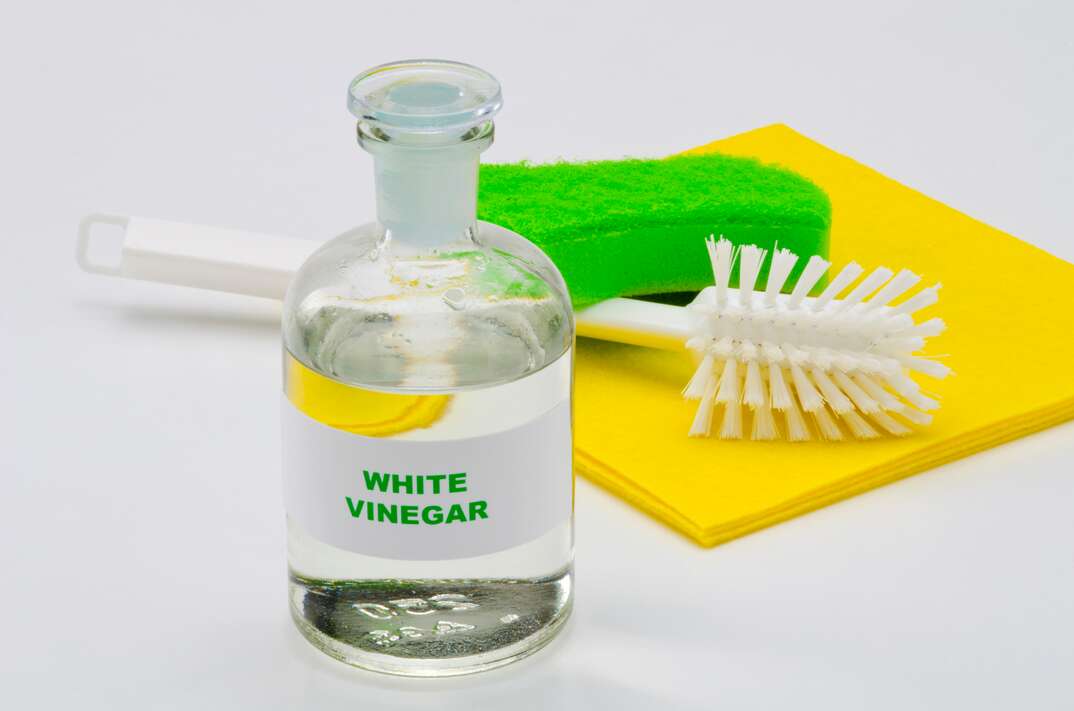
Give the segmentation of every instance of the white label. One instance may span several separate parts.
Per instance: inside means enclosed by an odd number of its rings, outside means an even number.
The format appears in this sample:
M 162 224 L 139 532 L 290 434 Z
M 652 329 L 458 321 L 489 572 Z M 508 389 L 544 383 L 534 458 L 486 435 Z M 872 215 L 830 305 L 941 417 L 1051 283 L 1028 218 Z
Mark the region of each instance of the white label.
M 283 396 L 283 471 L 285 504 L 289 517 L 317 540 L 345 550 L 387 559 L 436 560 L 482 556 L 531 541 L 570 519 L 572 507 L 572 462 L 570 408 L 568 400 L 516 428 L 483 436 L 439 441 L 420 441 L 367 437 L 326 426 L 303 413 Z

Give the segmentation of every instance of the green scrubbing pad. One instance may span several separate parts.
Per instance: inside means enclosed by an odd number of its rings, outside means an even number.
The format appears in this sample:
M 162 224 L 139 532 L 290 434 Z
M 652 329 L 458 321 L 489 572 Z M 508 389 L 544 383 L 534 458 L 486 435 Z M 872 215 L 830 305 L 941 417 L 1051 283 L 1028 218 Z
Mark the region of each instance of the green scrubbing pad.
M 715 154 L 654 159 L 635 159 L 537 165 L 526 163 L 481 165 L 478 208 L 480 219 L 498 224 L 526 237 L 544 250 L 562 271 L 576 308 L 612 297 L 701 290 L 713 279 L 704 240 L 709 234 L 723 235 L 736 244 L 754 244 L 770 249 L 777 243 L 801 256 L 788 284 L 793 282 L 810 255 L 827 256 L 831 209 L 825 191 L 792 171 L 747 158 Z M 767 264 L 757 283 L 763 284 Z

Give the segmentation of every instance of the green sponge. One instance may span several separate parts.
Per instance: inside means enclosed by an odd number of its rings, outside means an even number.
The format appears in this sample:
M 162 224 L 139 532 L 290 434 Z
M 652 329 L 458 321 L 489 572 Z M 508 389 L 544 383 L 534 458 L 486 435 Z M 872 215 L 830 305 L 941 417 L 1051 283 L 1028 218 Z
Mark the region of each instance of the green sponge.
M 503 226 L 524 236 L 544 250 L 563 273 L 576 308 L 612 297 L 699 290 L 713 281 L 704 239 L 710 234 L 723 235 L 736 244 L 755 244 L 770 249 L 777 243 L 802 257 L 788 282 L 792 284 L 810 255 L 827 256 L 831 213 L 829 198 L 819 187 L 794 172 L 747 158 L 716 154 L 537 165 L 526 163 L 481 165 L 479 187 L 479 218 Z M 767 263 L 757 283 L 763 284 Z

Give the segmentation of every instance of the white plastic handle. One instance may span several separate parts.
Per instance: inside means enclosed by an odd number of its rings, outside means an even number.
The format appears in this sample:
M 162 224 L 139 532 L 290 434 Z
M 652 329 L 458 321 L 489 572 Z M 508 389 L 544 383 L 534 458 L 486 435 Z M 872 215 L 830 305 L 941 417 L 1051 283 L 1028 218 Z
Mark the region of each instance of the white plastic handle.
M 88 272 L 278 299 L 282 299 L 295 272 L 320 244 L 312 241 L 197 225 L 142 218 L 102 214 L 94 214 L 82 219 L 79 228 L 76 256 L 77 263 Z M 93 261 L 89 255 L 95 227 L 102 225 L 121 227 L 124 233 L 118 262 L 111 265 Z
M 87 272 L 118 276 L 122 275 L 120 265 L 111 266 L 92 262 L 89 257 L 89 249 L 92 226 L 99 224 L 108 224 L 120 227 L 126 230 L 129 219 L 125 217 L 105 214 L 92 214 L 83 218 L 79 225 L 76 253 L 76 262 Z
M 282 300 L 293 275 L 320 244 L 312 241 L 207 226 L 105 214 L 92 214 L 82 220 L 79 227 L 76 255 L 77 263 L 87 272 L 208 289 Z M 685 308 L 616 297 L 576 312 L 577 333 L 583 336 L 669 350 L 682 350 L 690 329 L 690 316 Z M 119 227 L 125 232 L 118 262 L 112 265 L 91 261 L 89 254 L 94 228 L 100 225 Z
M 627 298 L 612 298 L 577 311 L 575 315 L 577 333 L 581 336 L 665 350 L 684 350 L 686 341 L 690 337 L 693 320 L 688 308 Z

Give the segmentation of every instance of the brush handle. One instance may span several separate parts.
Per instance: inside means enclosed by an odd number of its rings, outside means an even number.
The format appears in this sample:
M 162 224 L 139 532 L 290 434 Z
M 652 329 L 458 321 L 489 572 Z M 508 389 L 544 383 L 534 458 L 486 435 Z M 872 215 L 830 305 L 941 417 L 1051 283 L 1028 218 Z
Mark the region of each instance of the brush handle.
M 134 217 L 95 214 L 84 217 L 79 226 L 76 260 L 83 269 L 90 272 L 281 300 L 295 272 L 320 245 L 311 241 L 205 226 Z M 113 258 L 103 261 L 91 256 L 91 245 L 103 226 L 122 229 L 122 239 L 117 256 L 114 245 L 110 250 Z
M 692 318 L 687 309 L 683 307 L 626 298 L 612 298 L 576 311 L 576 332 L 580 336 L 664 350 L 685 350 L 686 342 L 690 335 Z
M 293 275 L 321 243 L 313 241 L 198 225 L 135 217 L 94 214 L 83 218 L 79 227 L 76 257 L 78 264 L 88 272 L 282 300 Z M 599 339 L 669 350 L 683 350 L 691 322 L 686 308 L 623 298 L 613 298 L 576 311 L 577 335 Z M 118 252 L 112 247 L 113 258 L 102 261 L 91 255 L 91 246 L 104 228 L 123 230 Z

